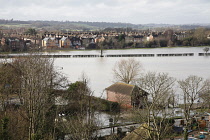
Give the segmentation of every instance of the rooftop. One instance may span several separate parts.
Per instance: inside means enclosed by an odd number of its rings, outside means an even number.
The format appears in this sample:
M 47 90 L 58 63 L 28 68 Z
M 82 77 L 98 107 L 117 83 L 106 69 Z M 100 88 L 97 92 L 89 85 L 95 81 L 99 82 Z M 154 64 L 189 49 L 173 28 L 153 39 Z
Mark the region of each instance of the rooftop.
M 133 85 L 122 83 L 116 83 L 106 88 L 106 90 L 108 90 L 114 92 L 118 92 L 119 93 L 131 95 L 132 92 L 135 86 Z

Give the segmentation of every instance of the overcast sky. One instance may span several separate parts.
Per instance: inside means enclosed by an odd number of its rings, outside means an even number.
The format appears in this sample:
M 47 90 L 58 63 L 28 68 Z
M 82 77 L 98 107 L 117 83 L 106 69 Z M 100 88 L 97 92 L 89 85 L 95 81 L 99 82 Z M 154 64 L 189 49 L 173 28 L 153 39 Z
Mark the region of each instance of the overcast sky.
M 178 24 L 208 23 L 210 23 L 210 0 L 0 0 L 0 19 L 4 19 L 25 20 L 50 20 L 67 21 L 65 20 L 74 21 L 85 21 L 122 22 L 138 24 L 155 23 Z

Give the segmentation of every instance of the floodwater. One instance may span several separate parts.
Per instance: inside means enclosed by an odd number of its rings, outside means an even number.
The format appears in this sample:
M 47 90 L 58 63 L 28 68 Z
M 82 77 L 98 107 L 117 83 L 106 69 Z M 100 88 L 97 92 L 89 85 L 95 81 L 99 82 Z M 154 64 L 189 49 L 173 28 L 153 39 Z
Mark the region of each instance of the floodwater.
M 134 57 L 134 59 L 141 62 L 142 66 L 142 73 L 145 73 L 149 71 L 154 72 L 161 72 L 168 73 L 172 77 L 176 78 L 178 80 L 184 79 L 191 75 L 195 75 L 200 76 L 206 79 L 210 77 L 210 56 L 198 56 L 198 53 L 204 53 L 203 47 L 179 47 L 177 48 L 164 48 L 142 49 L 115 50 L 105 50 L 103 55 L 110 54 L 151 54 L 184 53 L 194 53 L 194 56 L 180 56 L 160 57 L 154 56 L 156 57 Z M 114 79 L 113 78 L 113 74 L 112 70 L 116 62 L 120 61 L 122 59 L 130 59 L 127 57 L 97 57 L 93 58 L 55 58 L 55 66 L 63 69 L 60 69 L 68 78 L 71 82 L 74 82 L 81 79 L 83 73 L 88 77 L 89 81 L 89 85 L 91 89 L 94 93 L 94 96 L 101 97 L 105 98 L 106 97 L 104 89 L 113 84 Z M 78 54 L 83 55 L 99 55 L 101 51 L 93 50 L 91 51 L 64 51 L 54 53 L 52 54 L 74 55 Z

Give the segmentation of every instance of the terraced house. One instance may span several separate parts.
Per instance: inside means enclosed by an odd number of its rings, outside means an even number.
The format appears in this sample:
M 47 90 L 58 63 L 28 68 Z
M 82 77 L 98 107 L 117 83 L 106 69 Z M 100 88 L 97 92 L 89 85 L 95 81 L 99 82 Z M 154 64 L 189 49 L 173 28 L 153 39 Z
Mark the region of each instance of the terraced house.
M 25 49 L 25 43 L 23 39 L 21 39 L 14 37 L 3 37 L 1 40 L 1 49 L 4 51 L 21 51 Z

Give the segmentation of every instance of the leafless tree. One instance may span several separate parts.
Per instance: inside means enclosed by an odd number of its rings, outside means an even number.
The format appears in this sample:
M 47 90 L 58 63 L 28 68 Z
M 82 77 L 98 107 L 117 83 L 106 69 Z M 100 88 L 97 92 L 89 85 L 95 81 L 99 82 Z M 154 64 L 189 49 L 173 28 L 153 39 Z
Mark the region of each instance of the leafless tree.
M 6 107 L 7 103 L 12 96 L 14 96 L 14 87 L 16 87 L 18 82 L 18 78 L 16 78 L 17 74 L 16 71 L 6 59 L 4 62 L 0 64 L 0 76 L 1 74 L 0 81 L 0 99 L 1 103 L 0 107 L 1 106 L 3 111 L 6 111 Z
M 203 100 L 201 101 L 202 107 L 206 108 L 206 107 L 210 108 L 210 81 L 208 78 L 206 81 L 206 85 L 204 90 L 199 94 L 199 99 Z
M 184 117 L 186 121 L 186 127 L 184 133 L 184 139 L 187 140 L 188 138 L 188 128 L 190 125 L 191 114 L 193 107 L 194 103 L 195 104 L 199 97 L 199 93 L 200 94 L 209 86 L 209 82 L 201 77 L 196 76 L 192 75 L 190 76 L 184 80 L 182 80 L 178 81 L 180 87 L 182 91 L 184 104 Z
M 195 29 L 195 30 L 193 34 L 193 36 L 196 40 L 198 45 L 201 45 L 204 41 L 207 35 L 206 33 L 206 29 L 204 28 L 199 28 Z
M 129 84 L 132 82 L 134 82 L 138 77 L 142 69 L 142 67 L 141 63 L 132 58 L 130 59 L 123 59 L 116 63 L 113 69 L 113 72 L 115 80 L 119 82 L 119 81 Z
M 92 139 L 93 137 L 92 133 L 96 130 L 97 130 L 97 125 L 92 118 L 91 122 L 92 121 L 91 123 L 86 122 L 85 118 L 84 120 L 84 115 L 80 114 L 76 114 L 78 115 L 70 116 L 66 116 L 65 119 L 60 117 L 58 121 L 58 128 L 68 137 L 72 140 L 79 140 L 86 139 L 84 140 Z
M 144 129 L 148 129 L 148 134 L 150 139 L 155 139 L 159 140 L 163 138 L 168 132 L 170 128 L 171 124 L 168 118 L 172 117 L 173 113 L 172 112 L 168 110 L 168 100 L 170 96 L 173 92 L 173 88 L 175 81 L 175 79 L 169 76 L 165 73 L 161 73 L 149 72 L 148 73 L 140 78 L 138 82 L 138 86 L 144 90 L 149 94 L 147 99 L 145 98 L 144 104 L 145 104 L 143 109 L 136 109 L 134 113 L 136 114 L 138 118 L 137 119 L 141 122 L 146 122 L 148 127 Z
M 48 121 L 52 121 L 48 123 L 52 123 L 54 119 L 54 118 L 49 119 L 47 115 L 46 114 L 50 112 L 51 109 L 54 104 L 54 101 L 53 90 L 59 87 L 65 83 L 61 83 L 64 81 L 66 82 L 66 78 L 61 75 L 55 70 L 54 66 L 54 62 L 53 60 L 48 58 L 44 58 L 38 55 L 31 55 L 31 56 L 14 59 L 12 63 L 11 63 L 15 69 L 19 72 L 19 88 L 17 93 L 21 101 L 22 107 L 25 111 L 23 115 L 23 117 L 27 120 L 29 124 L 28 129 L 28 134 L 29 140 L 45 137 L 49 138 L 49 139 L 53 137 L 49 128 L 49 135 L 47 135 L 43 133 Z
M 22 130 L 25 128 L 23 124 L 25 123 L 21 117 L 18 113 L 14 108 L 15 104 L 17 106 L 14 101 L 17 96 L 15 93 L 16 93 L 16 90 L 19 80 L 17 77 L 17 72 L 7 60 L 3 60 L 3 63 L 0 64 L 0 109 L 0 120 L 1 120 L 0 124 L 1 126 L 5 125 L 5 127 L 1 127 L 0 132 L 0 139 L 8 139 L 6 138 L 12 139 L 16 134 L 16 138 L 21 139 L 22 139 L 26 136 L 23 132 Z M 4 124 L 5 122 L 6 119 L 7 121 L 6 125 Z M 14 129 L 18 127 L 20 129 Z M 4 129 L 6 130 L 1 130 Z
M 205 47 L 204 49 L 203 47 L 203 51 L 207 54 L 209 50 L 209 47 Z

